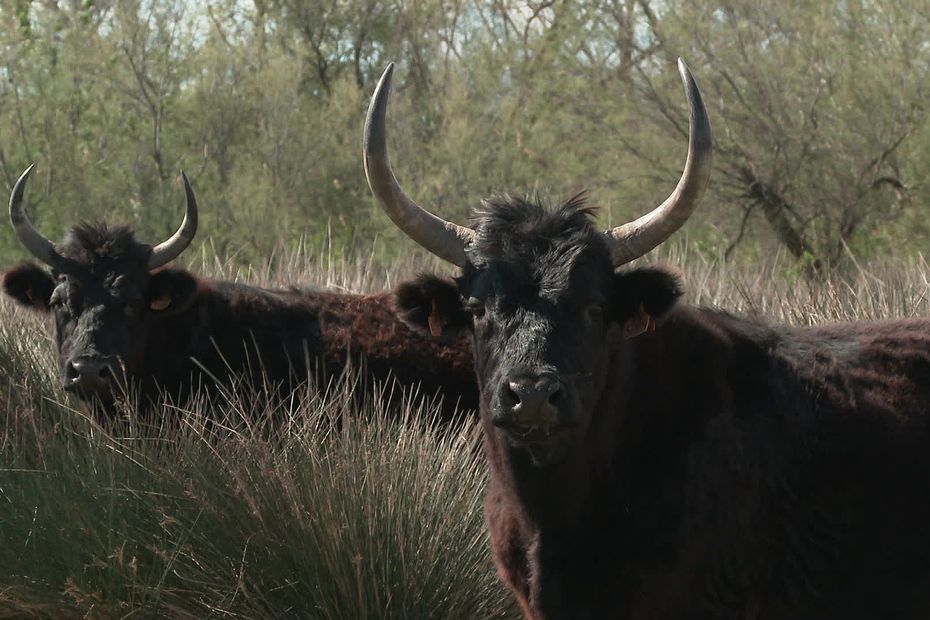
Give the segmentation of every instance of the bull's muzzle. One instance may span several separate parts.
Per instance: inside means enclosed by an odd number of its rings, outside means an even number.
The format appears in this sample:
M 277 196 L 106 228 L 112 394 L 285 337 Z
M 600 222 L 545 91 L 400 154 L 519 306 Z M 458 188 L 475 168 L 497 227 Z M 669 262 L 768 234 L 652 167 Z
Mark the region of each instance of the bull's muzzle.
M 559 402 L 562 397 L 562 386 L 557 376 L 549 373 L 541 374 L 522 373 L 508 376 L 504 379 L 500 388 L 498 413 L 493 422 L 498 426 L 511 429 L 550 428 L 559 425 Z
M 65 390 L 97 391 L 108 386 L 114 375 L 115 359 L 111 357 L 95 357 L 81 356 L 68 361 L 65 371 L 64 384 Z

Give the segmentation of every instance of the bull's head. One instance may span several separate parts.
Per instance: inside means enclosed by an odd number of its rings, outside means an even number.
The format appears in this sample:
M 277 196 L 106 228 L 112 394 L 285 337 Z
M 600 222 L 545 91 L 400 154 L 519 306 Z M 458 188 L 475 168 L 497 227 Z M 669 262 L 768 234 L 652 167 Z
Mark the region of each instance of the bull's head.
M 197 286 L 197 280 L 185 272 L 168 269 L 156 271 L 177 257 L 190 243 L 196 233 L 198 218 L 196 199 L 186 175 L 182 174 L 187 200 L 186 212 L 180 228 L 165 242 L 152 246 L 136 242 L 129 228 L 108 228 L 103 225 L 80 225 L 70 230 L 62 243 L 56 246 L 34 228 L 23 209 L 23 196 L 26 182 L 32 170 L 31 165 L 16 182 L 10 197 L 10 219 L 17 237 L 33 256 L 51 268 L 51 272 L 33 263 L 23 263 L 4 273 L 2 283 L 4 292 L 20 303 L 41 312 L 50 312 L 54 315 L 61 377 L 64 387 L 85 397 L 108 394 L 115 381 L 140 368 L 152 318 L 176 313 L 193 299 Z
M 471 228 L 448 222 L 419 207 L 401 188 L 394 175 L 386 151 L 385 120 L 392 70 L 389 66 L 381 78 L 369 108 L 365 131 L 365 166 L 370 187 L 393 222 L 427 250 L 463 269 L 455 282 L 426 275 L 397 289 L 397 303 L 402 318 L 413 326 L 435 333 L 461 328 L 473 330 L 476 370 L 481 391 L 482 415 L 513 449 L 528 451 L 534 464 L 552 463 L 567 455 L 575 441 L 590 430 L 597 399 L 607 387 L 607 369 L 622 349 L 624 339 L 640 334 L 672 307 L 681 292 L 677 276 L 654 268 L 622 273 L 614 270 L 656 247 L 680 227 L 693 212 L 707 184 L 711 165 L 711 131 L 701 94 L 686 65 L 678 61 L 690 109 L 688 153 L 684 171 L 674 191 L 660 206 L 634 221 L 603 232 L 597 231 L 581 197 L 573 199 L 551 211 L 525 200 L 509 198 L 485 201 Z

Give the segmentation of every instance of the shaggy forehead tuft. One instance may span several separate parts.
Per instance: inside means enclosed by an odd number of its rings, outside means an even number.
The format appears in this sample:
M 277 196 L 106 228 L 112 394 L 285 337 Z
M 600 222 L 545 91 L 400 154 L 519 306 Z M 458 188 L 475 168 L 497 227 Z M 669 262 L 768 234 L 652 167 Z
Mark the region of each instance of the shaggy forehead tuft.
M 124 226 L 109 227 L 104 223 L 82 223 L 68 231 L 59 249 L 62 255 L 86 266 L 96 264 L 118 262 L 147 262 L 152 248 L 136 241 L 132 230 Z
M 569 289 L 571 277 L 576 266 L 585 260 L 609 263 L 609 255 L 605 241 L 594 225 L 595 209 L 586 205 L 584 195 L 580 194 L 552 209 L 523 197 L 505 196 L 491 198 L 483 202 L 473 221 L 476 237 L 467 251 L 470 262 L 480 269 L 497 264 L 505 268 L 508 273 L 527 284 L 533 284 L 541 294 L 554 294 Z

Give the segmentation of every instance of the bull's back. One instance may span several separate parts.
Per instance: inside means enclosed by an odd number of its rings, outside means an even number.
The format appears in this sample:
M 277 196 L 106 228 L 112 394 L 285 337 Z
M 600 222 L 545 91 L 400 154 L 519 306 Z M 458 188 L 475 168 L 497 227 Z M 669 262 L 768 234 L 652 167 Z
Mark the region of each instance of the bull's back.
M 922 617 L 911 610 L 930 610 L 930 591 L 919 587 L 930 582 L 930 321 L 917 319 L 832 325 L 802 330 L 791 330 L 781 350 L 806 391 L 810 417 L 797 440 L 802 446 L 804 470 L 796 471 L 796 496 L 789 505 L 782 527 L 784 540 L 808 539 L 808 546 L 793 553 L 796 563 L 822 567 L 826 591 L 822 594 L 832 601 L 828 617 Z
M 150 377 L 170 388 L 183 384 L 181 394 L 190 383 L 200 384 L 245 377 L 253 386 L 276 385 L 290 390 L 311 378 L 325 386 L 350 368 L 361 373 L 366 382 L 388 385 L 395 380 L 406 390 L 418 389 L 425 397 L 441 396 L 449 413 L 457 402 L 465 408 L 477 407 L 477 389 L 472 368 L 470 348 L 466 340 L 438 342 L 412 332 L 395 317 L 389 294 L 355 295 L 321 291 L 269 290 L 223 282 L 210 282 L 194 307 L 157 327 L 148 354 Z
M 319 296 L 315 310 L 319 318 L 320 332 L 326 357 L 340 364 L 352 361 L 364 364 L 369 374 L 381 381 L 396 380 L 400 385 L 417 389 L 425 396 L 441 396 L 448 405 L 459 403 L 463 408 L 478 409 L 477 385 L 474 373 L 470 340 L 465 336 L 434 338 L 413 331 L 397 318 L 392 295 L 387 292 L 364 296 L 333 295 Z
M 923 437 L 930 439 L 930 326 L 930 320 L 914 320 L 862 322 L 830 325 L 814 328 L 789 330 L 779 351 L 808 388 L 815 405 L 822 409 L 861 418 L 864 424 L 875 424 L 896 435 L 905 429 L 912 440 Z

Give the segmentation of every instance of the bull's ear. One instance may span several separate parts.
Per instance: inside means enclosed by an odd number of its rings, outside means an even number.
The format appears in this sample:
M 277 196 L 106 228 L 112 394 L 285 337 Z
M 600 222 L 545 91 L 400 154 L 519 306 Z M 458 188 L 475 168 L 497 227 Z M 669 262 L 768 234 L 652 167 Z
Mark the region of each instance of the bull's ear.
M 654 321 L 662 317 L 671 310 L 683 292 L 681 277 L 678 272 L 667 268 L 648 267 L 614 275 L 613 308 L 614 320 L 622 324 L 628 338 L 654 328 Z
M 415 279 L 401 284 L 396 288 L 394 297 L 397 314 L 404 323 L 416 331 L 437 336 L 456 333 L 472 324 L 471 316 L 463 308 L 457 285 L 450 279 L 445 279 L 423 273 Z
M 32 263 L 20 263 L 3 274 L 2 285 L 4 292 L 21 304 L 42 312 L 48 311 L 50 298 L 55 288 L 55 282 L 52 276 L 44 269 Z
M 148 307 L 153 313 L 167 316 L 187 309 L 197 297 L 200 284 L 199 280 L 187 271 L 176 269 L 165 269 L 151 275 L 149 282 L 148 291 Z

